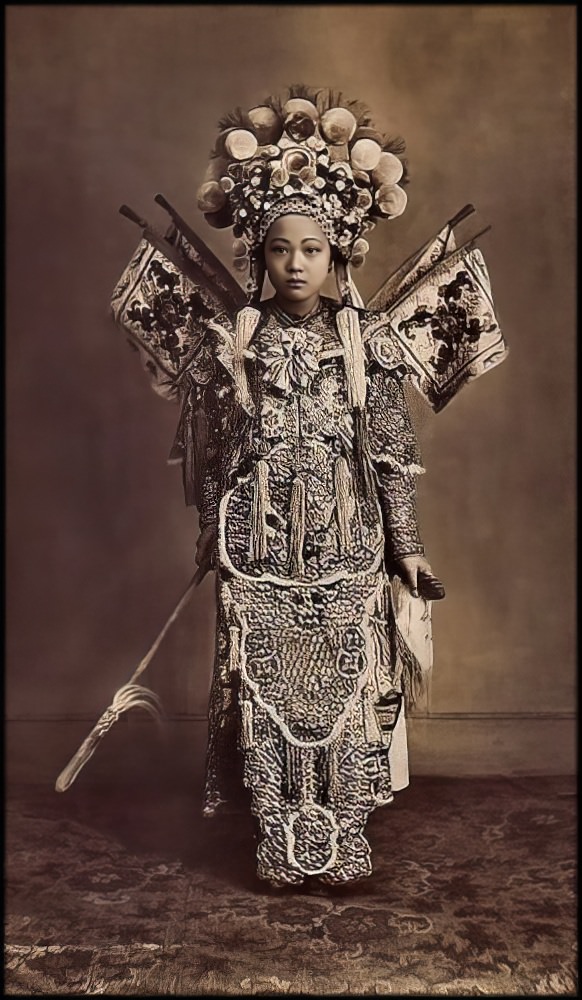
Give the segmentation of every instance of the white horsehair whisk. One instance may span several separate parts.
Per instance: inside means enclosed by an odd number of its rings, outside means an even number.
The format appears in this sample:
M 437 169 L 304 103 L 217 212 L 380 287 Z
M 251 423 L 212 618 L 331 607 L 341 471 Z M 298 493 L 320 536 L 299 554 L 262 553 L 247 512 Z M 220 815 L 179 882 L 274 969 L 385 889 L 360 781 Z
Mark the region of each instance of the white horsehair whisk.
M 189 600 L 194 590 L 206 575 L 209 565 L 203 565 L 197 570 L 170 616 L 147 653 L 141 661 L 128 682 L 117 691 L 111 703 L 58 777 L 55 786 L 56 792 L 64 792 L 71 786 L 81 770 L 94 753 L 101 740 L 118 720 L 122 714 L 132 708 L 143 708 L 158 720 L 162 717 L 160 698 L 151 690 L 135 682 L 145 670 L 155 655 L 167 632 Z

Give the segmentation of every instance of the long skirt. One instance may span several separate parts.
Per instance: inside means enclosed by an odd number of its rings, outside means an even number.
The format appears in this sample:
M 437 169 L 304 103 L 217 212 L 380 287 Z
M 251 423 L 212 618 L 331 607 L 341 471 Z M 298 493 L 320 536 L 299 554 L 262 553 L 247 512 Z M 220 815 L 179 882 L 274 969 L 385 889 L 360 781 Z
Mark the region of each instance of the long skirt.
M 237 773 L 250 793 L 251 809 L 258 821 L 257 875 L 273 884 L 300 883 L 309 875 L 329 883 L 357 880 L 372 873 L 371 851 L 364 831 L 371 810 L 392 801 L 394 793 L 408 784 L 404 697 L 410 663 L 398 625 L 398 593 L 381 566 L 322 585 L 307 585 L 286 581 L 284 586 L 267 577 L 255 580 L 222 567 L 217 576 L 218 609 L 215 663 L 210 697 L 208 750 L 204 813 L 211 817 L 237 795 L 235 783 Z

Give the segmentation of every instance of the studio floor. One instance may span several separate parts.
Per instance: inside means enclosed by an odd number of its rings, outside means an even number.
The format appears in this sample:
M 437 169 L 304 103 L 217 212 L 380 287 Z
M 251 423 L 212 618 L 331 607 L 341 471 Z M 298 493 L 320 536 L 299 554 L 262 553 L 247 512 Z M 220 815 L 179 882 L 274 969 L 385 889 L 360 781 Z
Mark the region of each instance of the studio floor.
M 15 785 L 7 796 L 5 993 L 9 995 L 284 995 L 576 995 L 575 783 L 573 778 L 440 779 L 417 776 L 395 802 L 372 815 L 368 828 L 375 864 L 374 876 L 362 884 L 340 890 L 308 885 L 297 891 L 271 891 L 255 879 L 251 820 L 244 811 L 208 821 L 200 816 L 199 789 L 180 780 L 97 784 L 82 778 L 63 796 L 47 786 Z

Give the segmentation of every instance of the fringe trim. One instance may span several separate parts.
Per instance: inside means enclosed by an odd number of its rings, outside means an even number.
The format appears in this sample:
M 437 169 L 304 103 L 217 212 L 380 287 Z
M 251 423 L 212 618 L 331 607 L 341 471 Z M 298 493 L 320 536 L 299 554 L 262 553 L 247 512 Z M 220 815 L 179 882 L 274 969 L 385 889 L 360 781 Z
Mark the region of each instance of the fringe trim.
M 350 522 L 355 509 L 355 505 L 350 491 L 351 481 L 348 463 L 345 458 L 341 457 L 336 461 L 334 469 L 334 483 L 336 507 L 340 541 L 345 548 L 349 548 L 351 541 L 351 535 Z
M 396 679 L 400 684 L 406 711 L 413 709 L 427 692 L 431 670 L 423 670 L 420 662 L 411 650 L 400 630 L 397 622 L 392 599 L 388 593 L 386 603 L 386 614 L 389 626 L 388 632 L 390 648 L 390 660 L 396 670 Z
M 291 522 L 289 546 L 289 569 L 292 574 L 300 576 L 304 573 L 303 550 L 305 531 L 306 505 L 305 484 L 298 476 L 293 482 L 290 506 Z
M 396 645 L 401 664 L 400 681 L 407 711 L 413 709 L 427 690 L 427 675 L 422 669 L 417 657 L 413 654 L 396 625 L 395 629 Z

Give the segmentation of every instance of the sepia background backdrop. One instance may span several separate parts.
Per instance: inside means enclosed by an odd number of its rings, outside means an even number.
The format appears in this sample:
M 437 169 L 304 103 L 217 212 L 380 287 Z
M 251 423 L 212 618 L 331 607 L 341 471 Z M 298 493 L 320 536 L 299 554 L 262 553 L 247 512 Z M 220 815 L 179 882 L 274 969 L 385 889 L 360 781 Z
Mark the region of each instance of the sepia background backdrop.
M 152 199 L 161 190 L 228 265 L 232 236 L 208 229 L 194 202 L 221 114 L 238 105 L 249 107 L 294 82 L 333 87 L 368 103 L 384 129 L 406 136 L 411 172 L 407 212 L 373 232 L 368 263 L 356 277 L 365 299 L 392 270 L 468 201 L 477 206 L 477 225 L 493 225 L 480 244 L 490 271 L 497 313 L 511 350 L 507 363 L 466 389 L 437 417 L 423 405 L 416 415 L 427 475 L 420 480 L 420 516 L 428 557 L 447 587 L 447 600 L 434 606 L 435 667 L 430 697 L 410 725 L 412 772 L 433 774 L 566 773 L 574 769 L 574 136 L 575 8 L 555 6 L 285 6 L 10 7 L 7 13 L 7 583 L 7 702 L 9 763 L 20 778 L 51 781 L 143 655 L 193 573 L 197 515 L 184 507 L 179 468 L 165 464 L 178 418 L 175 406 L 157 397 L 107 313 L 111 292 L 139 239 L 139 231 L 117 213 L 124 201 L 162 230 L 168 220 Z M 182 736 L 182 763 L 201 753 L 212 656 L 213 584 L 208 577 L 155 660 L 150 678 Z M 116 754 L 152 747 L 152 730 L 129 723 L 110 739 Z

